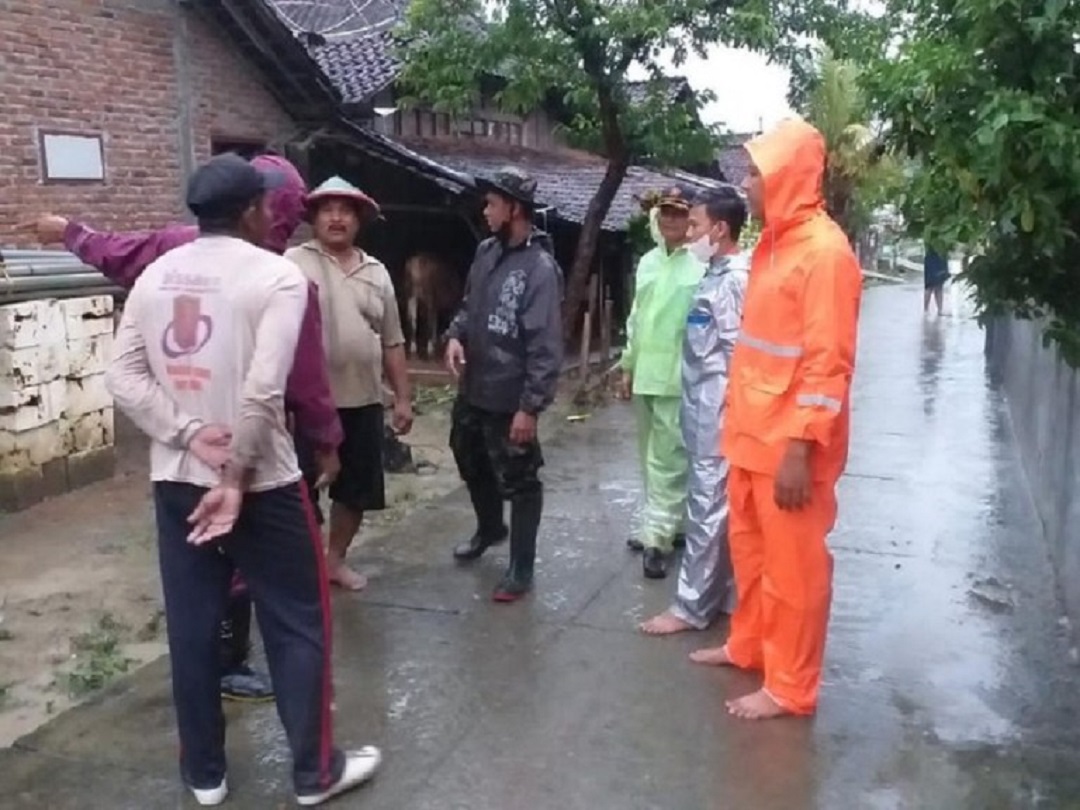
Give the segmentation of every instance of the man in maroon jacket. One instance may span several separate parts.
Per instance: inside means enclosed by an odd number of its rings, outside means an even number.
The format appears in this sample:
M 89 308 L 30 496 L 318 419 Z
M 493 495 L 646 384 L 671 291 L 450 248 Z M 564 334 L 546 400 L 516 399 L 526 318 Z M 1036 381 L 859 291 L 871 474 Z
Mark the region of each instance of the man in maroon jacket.
M 328 374 L 322 344 L 322 326 L 316 287 L 309 285 L 307 306 L 286 391 L 286 407 L 295 420 L 297 452 L 311 491 L 335 478 L 339 465 L 336 452 L 343 435 L 338 413 L 330 393 Z M 144 269 L 167 251 L 194 240 L 199 234 L 196 226 L 178 224 L 147 232 L 97 232 L 82 224 L 56 215 L 45 215 L 27 224 L 41 244 L 60 244 L 121 287 L 130 289 Z M 242 579 L 235 576 L 231 604 L 222 628 L 222 693 L 225 698 L 246 701 L 270 701 L 274 694 L 266 676 L 251 669 L 247 662 L 250 646 L 251 601 Z M 281 254 L 306 213 L 307 186 L 295 166 L 280 156 L 262 154 L 251 161 L 257 168 L 283 175 L 285 182 L 267 196 L 273 220 L 264 248 Z M 312 520 L 318 520 L 316 509 L 312 510 Z

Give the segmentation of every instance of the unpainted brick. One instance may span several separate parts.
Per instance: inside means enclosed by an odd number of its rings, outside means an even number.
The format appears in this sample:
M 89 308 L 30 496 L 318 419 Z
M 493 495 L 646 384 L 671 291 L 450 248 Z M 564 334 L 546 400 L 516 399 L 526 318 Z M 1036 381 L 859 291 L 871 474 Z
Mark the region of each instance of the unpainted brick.
M 191 111 L 191 144 L 201 160 L 209 155 L 212 136 L 269 141 L 293 132 L 293 123 L 264 86 L 261 77 L 226 34 L 171 0 L 109 0 L 105 11 L 99 2 L 55 0 L 43 14 L 41 0 L 5 0 L 0 6 L 0 62 L 3 66 L 4 115 L 0 117 L 0 172 L 6 191 L 0 198 L 0 221 L 16 222 L 40 212 L 50 211 L 73 217 L 101 229 L 147 229 L 189 218 L 182 204 L 182 164 L 180 153 L 181 90 L 175 61 L 178 14 L 186 15 L 191 91 L 185 101 Z M 38 132 L 49 129 L 103 134 L 107 180 L 101 185 L 42 184 Z M 25 234 L 15 234 L 17 246 L 33 246 Z

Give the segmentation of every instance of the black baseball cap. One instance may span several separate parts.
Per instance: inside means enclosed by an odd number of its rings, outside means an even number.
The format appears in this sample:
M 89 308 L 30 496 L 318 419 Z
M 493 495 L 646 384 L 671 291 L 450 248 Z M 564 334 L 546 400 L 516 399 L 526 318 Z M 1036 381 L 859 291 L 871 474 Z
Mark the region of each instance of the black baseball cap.
M 188 208 L 198 219 L 210 219 L 239 214 L 258 197 L 266 192 L 279 187 L 286 182 L 286 176 L 277 172 L 260 170 L 234 152 L 213 157 L 197 169 L 188 182 L 186 200 Z

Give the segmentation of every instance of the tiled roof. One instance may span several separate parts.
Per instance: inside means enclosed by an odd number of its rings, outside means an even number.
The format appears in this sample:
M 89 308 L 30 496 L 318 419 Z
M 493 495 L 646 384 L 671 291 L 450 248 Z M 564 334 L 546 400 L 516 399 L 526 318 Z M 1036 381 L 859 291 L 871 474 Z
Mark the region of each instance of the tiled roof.
M 289 29 L 302 41 L 325 75 L 330 80 L 346 102 L 364 101 L 393 82 L 399 71 L 400 63 L 393 54 L 391 32 L 403 13 L 408 0 L 265 0 Z
M 584 220 L 588 206 L 604 175 L 606 166 L 604 159 L 590 154 L 566 149 L 553 152 L 543 152 L 492 142 L 468 139 L 458 141 L 409 139 L 401 142 L 404 147 L 442 165 L 476 177 L 490 177 L 499 169 L 507 165 L 517 166 L 529 173 L 538 181 L 537 200 L 543 204 L 553 206 L 559 218 L 579 224 Z M 671 185 L 676 179 L 675 175 L 633 165 L 628 172 L 603 224 L 604 229 L 610 231 L 624 230 L 631 219 L 640 209 L 635 198 Z M 700 187 L 715 186 L 716 182 L 679 171 L 677 179 Z
M 717 154 L 717 162 L 725 180 L 734 185 L 740 185 L 749 173 L 751 161 L 747 152 L 741 144 L 734 144 L 723 147 Z
M 674 103 L 683 92 L 693 92 L 686 77 L 674 76 L 672 77 L 664 77 L 660 82 L 664 88 L 667 103 Z M 627 90 L 630 102 L 635 105 L 644 103 L 651 94 L 653 81 L 647 80 L 645 81 L 633 81 L 627 83 Z
M 309 48 L 320 68 L 341 94 L 344 102 L 361 102 L 392 84 L 400 71 L 400 61 L 394 56 L 392 48 L 392 32 L 388 30 L 367 36 L 329 42 L 325 45 Z

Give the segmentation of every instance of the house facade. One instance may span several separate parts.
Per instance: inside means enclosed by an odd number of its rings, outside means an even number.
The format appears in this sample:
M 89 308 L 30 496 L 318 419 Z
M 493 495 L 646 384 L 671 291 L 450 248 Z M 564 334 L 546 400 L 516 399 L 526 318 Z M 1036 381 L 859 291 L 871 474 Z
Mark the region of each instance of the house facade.
M 296 138 L 297 126 L 269 89 L 256 67 L 238 50 L 233 39 L 190 4 L 173 0 L 53 0 L 44 13 L 40 0 L 5 0 L 0 7 L 0 80 L 4 100 L 0 113 L 0 222 L 15 223 L 46 211 L 78 218 L 98 228 L 150 228 L 185 217 L 182 192 L 184 180 L 199 162 L 219 151 L 260 149 Z M 26 234 L 3 234 L 4 245 L 25 246 Z

